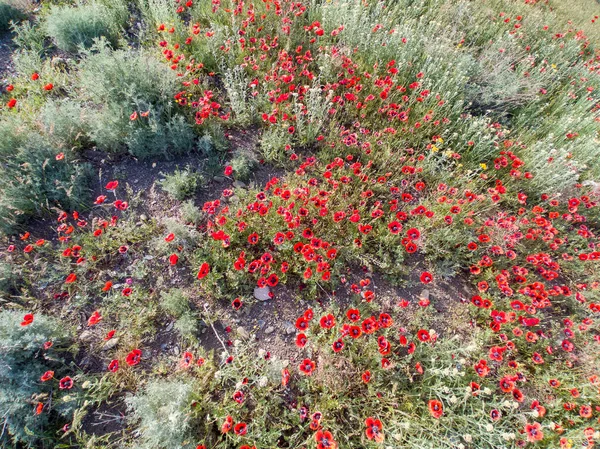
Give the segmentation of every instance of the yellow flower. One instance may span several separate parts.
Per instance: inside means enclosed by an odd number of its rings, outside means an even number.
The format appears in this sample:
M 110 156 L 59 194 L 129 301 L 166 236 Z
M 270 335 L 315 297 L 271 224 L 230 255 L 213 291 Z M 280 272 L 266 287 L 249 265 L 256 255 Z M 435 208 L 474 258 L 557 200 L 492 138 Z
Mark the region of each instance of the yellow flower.
M 432 153 L 433 151 L 434 153 L 439 151 L 439 149 L 434 145 L 432 145 L 431 149 Z
M 480 163 L 480 167 L 484 170 L 488 169 L 487 168 L 487 165 L 484 163 Z
M 438 143 L 442 143 L 444 142 L 443 138 L 439 137 L 438 137 L 437 141 Z

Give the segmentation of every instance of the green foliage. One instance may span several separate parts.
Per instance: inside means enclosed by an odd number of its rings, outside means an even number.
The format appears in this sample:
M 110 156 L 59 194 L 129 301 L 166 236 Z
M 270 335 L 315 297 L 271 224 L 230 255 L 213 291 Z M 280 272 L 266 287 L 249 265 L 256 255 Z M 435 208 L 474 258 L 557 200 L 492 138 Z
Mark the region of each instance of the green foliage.
M 136 447 L 140 449 L 179 449 L 195 447 L 189 440 L 191 427 L 190 422 L 190 412 L 193 390 L 193 383 L 178 381 L 155 380 L 148 383 L 142 392 L 134 396 L 129 396 L 126 401 L 131 414 L 131 421 L 137 424 L 140 435 L 140 441 Z
M 7 32 L 10 28 L 11 22 L 16 23 L 21 21 L 26 18 L 26 16 L 23 11 L 9 4 L 8 2 L 2 1 L 0 4 L 0 33 Z
M 113 46 L 117 45 L 120 24 L 116 17 L 106 6 L 96 3 L 81 4 L 76 7 L 68 6 L 56 6 L 51 8 L 45 22 L 46 32 L 53 40 L 56 46 L 63 51 L 74 52 L 82 48 L 89 48 L 93 45 L 95 40 L 102 37 Z
M 6 162 L 0 175 L 0 227 L 6 232 L 13 231 L 15 226 L 32 217 L 39 216 L 48 211 L 79 209 L 89 204 L 90 193 L 88 185 L 90 178 L 90 168 L 88 164 L 75 164 L 70 161 L 68 155 L 58 161 L 59 151 L 38 134 L 32 133 L 19 133 L 9 130 L 6 137 L 13 145 L 0 144 L 0 154 Z
M 201 221 L 203 216 L 201 211 L 198 207 L 194 205 L 193 201 L 189 200 L 191 201 L 186 201 L 182 203 L 180 208 L 181 216 L 181 220 L 186 224 L 190 223 L 195 225 L 199 225 Z
M 57 378 L 63 371 L 63 353 L 69 341 L 69 331 L 64 324 L 52 318 L 36 314 L 33 323 L 25 327 L 20 325 L 24 313 L 4 310 L 0 314 L 0 381 L 2 385 L 0 392 L 0 425 L 4 430 L 0 439 L 0 445 L 20 442 L 29 447 L 45 447 L 45 443 L 53 438 L 58 426 L 57 417 L 72 411 L 68 403 L 57 396 L 52 390 L 57 390 Z M 55 379 L 43 383 L 38 379 L 48 370 L 55 370 Z M 52 411 L 43 410 L 42 414 L 36 416 L 34 412 L 39 401 Z M 46 351 L 42 347 L 48 341 L 54 342 L 52 348 Z
M 79 103 L 69 99 L 64 100 L 49 100 L 42 108 L 40 112 L 40 120 L 42 124 L 44 132 L 50 142 L 58 148 L 69 150 L 77 149 L 86 145 L 87 141 L 87 134 L 89 127 L 88 111 Z
M 198 188 L 202 186 L 204 180 L 201 174 L 194 172 L 188 165 L 184 170 L 176 169 L 173 173 L 165 175 L 165 179 L 158 182 L 162 189 L 174 198 L 181 201 L 194 195 Z
M 170 290 L 161 292 L 161 299 L 160 303 L 161 307 L 168 313 L 173 316 L 177 318 L 181 317 L 185 313 L 190 311 L 190 308 L 187 297 L 182 289 L 175 288 Z
M 234 158 L 230 162 L 230 164 L 233 169 L 233 175 L 236 179 L 244 182 L 249 180 L 254 170 L 258 164 L 258 161 L 254 158 L 252 154 L 246 151 L 238 151 Z
M 185 154 L 193 150 L 195 135 L 191 127 L 184 118 L 173 111 L 173 97 L 177 88 L 177 80 L 173 71 L 159 64 L 155 58 L 148 53 L 125 50 L 112 51 L 104 44 L 100 43 L 87 53 L 80 65 L 79 92 L 82 98 L 95 106 L 90 113 L 90 137 L 102 150 L 119 153 L 127 152 L 139 158 L 162 157 Z

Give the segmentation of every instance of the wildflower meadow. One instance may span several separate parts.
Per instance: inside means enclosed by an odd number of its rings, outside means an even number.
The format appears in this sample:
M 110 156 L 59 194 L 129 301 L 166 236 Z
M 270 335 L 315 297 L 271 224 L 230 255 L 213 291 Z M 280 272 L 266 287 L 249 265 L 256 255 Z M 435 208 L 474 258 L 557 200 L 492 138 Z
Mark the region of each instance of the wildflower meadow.
M 592 449 L 600 442 L 600 2 L 585 0 L 0 0 L 0 446 L 8 448 L 169 449 L 502 449 L 507 448 Z

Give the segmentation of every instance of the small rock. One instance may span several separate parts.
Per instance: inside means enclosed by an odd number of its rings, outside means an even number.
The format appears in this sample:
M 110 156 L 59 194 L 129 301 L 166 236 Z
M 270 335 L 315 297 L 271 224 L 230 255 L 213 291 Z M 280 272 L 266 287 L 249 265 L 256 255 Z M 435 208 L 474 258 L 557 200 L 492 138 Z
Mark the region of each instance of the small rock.
M 237 328 L 237 332 L 241 338 L 245 339 L 249 339 L 250 335 L 247 330 L 243 327 L 242 328 L 241 326 Z
M 221 176 L 215 176 L 214 175 L 213 180 L 216 182 L 220 183 L 225 182 L 225 177 Z
M 274 332 L 275 330 L 276 329 L 272 326 L 270 326 L 265 329 L 265 334 L 270 334 Z
M 289 322 L 285 321 L 287 322 L 284 322 L 284 330 L 287 335 L 290 335 L 295 333 L 296 331 L 296 329 L 293 323 Z
M 258 324 L 259 329 L 262 329 L 265 325 L 267 323 L 263 320 L 258 320 L 257 324 Z
M 113 337 L 104 344 L 101 349 L 103 350 L 101 351 L 106 351 L 112 349 L 118 345 L 119 339 L 118 337 Z
M 270 289 L 267 285 L 267 287 L 261 287 L 263 288 L 255 287 L 254 290 L 254 297 L 259 300 L 262 301 L 266 301 L 270 299 Z
M 143 221 L 147 221 L 148 219 L 148 218 L 145 214 L 141 214 L 140 216 L 140 220 Z
M 79 337 L 79 340 L 84 342 L 88 342 L 94 339 L 94 336 L 91 330 L 85 330 L 84 333 L 83 331 Z
M 236 188 L 245 188 L 246 186 L 246 184 L 244 182 L 237 180 L 235 182 L 234 180 L 233 186 Z
M 430 291 L 428 289 L 424 289 L 421 293 L 419 298 L 429 300 L 430 298 Z

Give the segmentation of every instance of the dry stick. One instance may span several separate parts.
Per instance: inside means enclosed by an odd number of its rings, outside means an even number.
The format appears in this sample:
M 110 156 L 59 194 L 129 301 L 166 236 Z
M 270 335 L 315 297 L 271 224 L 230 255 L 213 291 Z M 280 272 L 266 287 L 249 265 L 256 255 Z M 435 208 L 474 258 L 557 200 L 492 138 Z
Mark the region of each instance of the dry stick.
M 208 321 L 209 313 L 208 306 L 207 308 L 207 303 L 203 303 L 204 311 L 205 311 L 207 315 L 207 321 L 210 325 L 216 337 L 221 344 L 226 353 L 229 354 L 229 352 L 221 338 L 219 336 L 212 322 Z

